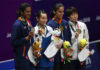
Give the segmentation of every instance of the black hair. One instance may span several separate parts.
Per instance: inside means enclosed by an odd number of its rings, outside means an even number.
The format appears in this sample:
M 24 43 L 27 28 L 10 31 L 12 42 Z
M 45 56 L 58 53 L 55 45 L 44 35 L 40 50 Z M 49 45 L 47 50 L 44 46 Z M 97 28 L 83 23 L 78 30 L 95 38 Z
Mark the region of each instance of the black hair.
M 41 13 L 45 14 L 47 13 L 43 10 L 39 10 L 36 14 L 35 12 L 35 17 L 41 18 L 39 17 L 41 17 Z
M 50 18 L 53 18 L 55 16 L 54 12 L 56 12 L 60 7 L 64 7 L 65 6 L 61 3 L 57 3 L 51 10 L 50 14 Z
M 70 8 L 66 9 L 66 16 L 68 17 L 73 13 L 78 13 L 78 12 L 77 8 L 76 8 L 72 6 L 73 7 L 68 7 Z
M 22 3 L 19 7 L 17 11 L 16 10 L 17 18 L 20 17 L 21 17 L 21 12 L 24 12 L 27 7 L 32 7 L 27 3 Z

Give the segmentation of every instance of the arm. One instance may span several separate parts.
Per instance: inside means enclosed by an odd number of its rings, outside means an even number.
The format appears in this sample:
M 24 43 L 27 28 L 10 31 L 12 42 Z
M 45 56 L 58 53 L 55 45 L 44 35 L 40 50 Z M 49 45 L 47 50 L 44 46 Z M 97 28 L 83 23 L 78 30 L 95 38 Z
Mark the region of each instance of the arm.
M 68 23 L 67 22 L 68 31 L 68 35 L 69 41 L 71 44 L 72 45 L 71 39 L 72 35 L 70 27 Z
M 84 25 L 84 31 L 83 35 L 84 33 L 83 38 L 85 38 L 87 41 L 89 46 L 89 35 L 88 30 L 86 25 Z
M 20 25 L 16 24 L 14 24 L 12 28 L 11 39 L 11 44 L 14 46 L 19 46 L 24 44 L 26 40 L 25 41 L 25 37 L 21 37 L 20 33 L 21 35 L 21 32 Z
M 48 22 L 47 25 L 51 27 L 53 29 L 55 29 L 53 22 L 54 23 L 52 20 Z

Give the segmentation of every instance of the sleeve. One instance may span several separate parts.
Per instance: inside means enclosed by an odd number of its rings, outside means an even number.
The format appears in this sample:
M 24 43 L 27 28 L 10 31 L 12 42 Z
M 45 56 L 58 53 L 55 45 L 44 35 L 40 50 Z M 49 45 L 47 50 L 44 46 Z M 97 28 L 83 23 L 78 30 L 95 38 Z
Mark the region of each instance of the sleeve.
M 48 23 L 47 21 L 47 25 L 51 27 L 52 27 L 50 20 Z
M 19 25 L 14 24 L 12 28 L 11 38 L 11 42 L 12 46 L 19 46 L 24 44 L 26 40 L 25 41 L 25 37 L 21 37 L 21 30 Z
M 52 21 L 50 21 L 46 24 L 49 26 L 53 29 L 55 29 L 54 25 L 52 24 L 55 22 Z
M 88 30 L 86 24 L 84 26 L 84 31 L 83 35 L 84 33 L 83 38 L 85 38 L 87 41 L 89 45 L 89 35 Z
M 48 26 L 48 29 L 51 34 L 52 34 L 53 30 L 52 27 Z
M 67 23 L 67 26 L 68 30 L 67 28 L 68 35 L 68 39 L 72 46 L 71 39 L 72 36 L 70 28 L 69 23 Z

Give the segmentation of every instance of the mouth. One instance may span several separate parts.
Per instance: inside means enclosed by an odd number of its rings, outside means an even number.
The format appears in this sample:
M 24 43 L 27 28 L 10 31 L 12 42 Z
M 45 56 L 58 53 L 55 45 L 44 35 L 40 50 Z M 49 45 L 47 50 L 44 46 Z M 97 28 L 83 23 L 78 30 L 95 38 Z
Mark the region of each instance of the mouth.
M 30 18 L 30 15 L 28 15 L 27 18 Z

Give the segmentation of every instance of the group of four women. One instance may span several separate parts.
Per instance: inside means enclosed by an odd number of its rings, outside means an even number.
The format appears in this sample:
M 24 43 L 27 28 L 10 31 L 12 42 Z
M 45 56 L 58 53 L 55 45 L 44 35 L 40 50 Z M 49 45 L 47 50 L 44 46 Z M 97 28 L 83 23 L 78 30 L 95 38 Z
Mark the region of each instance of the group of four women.
M 46 12 L 42 10 L 38 11 L 35 15 L 37 21 L 37 25 L 34 28 L 34 30 L 37 30 L 38 34 L 42 34 L 42 41 L 41 46 L 42 50 L 41 53 L 42 57 L 39 60 L 38 64 L 35 67 L 29 60 L 28 55 L 28 51 L 30 47 L 33 43 L 35 41 L 33 37 L 36 35 L 31 29 L 32 29 L 32 26 L 29 20 L 31 13 L 31 6 L 29 4 L 25 3 L 24 3 L 22 4 L 21 4 L 17 12 L 17 18 L 18 18 L 13 25 L 12 29 L 11 38 L 11 43 L 13 47 L 14 51 L 14 55 L 15 67 L 16 70 L 80 70 L 81 68 L 81 66 L 77 56 L 78 52 L 78 46 L 77 44 L 78 38 L 84 38 L 88 40 L 89 39 L 88 35 L 88 31 L 86 25 L 82 22 L 78 21 L 78 12 L 76 8 L 75 7 L 71 7 L 67 9 L 66 10 L 66 18 L 70 19 L 69 20 L 67 23 L 67 21 L 63 19 L 64 13 L 64 5 L 61 3 L 56 4 L 52 9 L 50 14 L 50 18 L 51 18 L 48 22 L 47 14 Z M 71 63 L 68 63 L 67 60 L 65 65 L 62 61 L 61 63 L 61 54 L 60 49 L 63 48 L 58 46 L 60 45 L 59 43 L 57 47 L 59 50 L 55 56 L 54 55 L 54 60 L 50 61 L 50 59 L 49 59 L 44 55 L 44 51 L 46 50 L 48 46 L 51 42 L 51 38 L 52 34 L 48 34 L 52 31 L 60 27 L 61 29 L 62 27 L 60 37 L 64 42 L 65 40 L 70 42 L 72 46 L 74 52 L 72 58 Z M 81 31 L 81 33 L 79 33 L 75 30 L 79 28 Z M 40 29 L 42 30 L 40 31 L 38 31 Z

